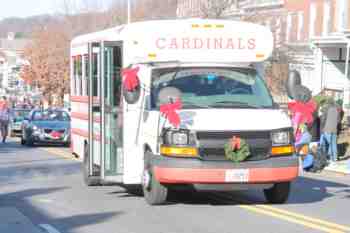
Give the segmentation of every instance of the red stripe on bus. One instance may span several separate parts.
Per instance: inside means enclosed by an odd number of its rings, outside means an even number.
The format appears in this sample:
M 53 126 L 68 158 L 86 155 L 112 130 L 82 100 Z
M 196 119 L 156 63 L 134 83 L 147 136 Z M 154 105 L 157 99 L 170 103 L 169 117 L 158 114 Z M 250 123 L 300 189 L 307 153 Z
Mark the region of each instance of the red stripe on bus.
M 226 172 L 230 169 L 212 169 L 190 168 L 176 168 L 158 167 L 154 167 L 155 176 L 158 181 L 162 183 L 175 184 L 181 183 L 182 184 L 191 184 L 195 183 L 206 184 L 214 184 L 231 183 L 226 180 Z M 249 169 L 249 174 L 248 181 L 243 183 L 272 183 L 290 181 L 294 179 L 298 176 L 298 167 L 283 167 L 281 168 L 253 168 Z
M 88 103 L 89 99 L 89 97 L 87 96 L 71 96 L 70 98 L 71 102 L 84 103 Z M 97 97 L 93 97 L 93 100 L 95 104 L 98 104 L 99 102 L 99 98 Z
M 88 115 L 89 114 L 74 112 L 71 113 L 71 118 L 75 119 L 88 121 L 89 120 Z M 99 117 L 95 117 L 94 120 L 95 123 L 101 123 L 101 121 Z
M 89 136 L 88 131 L 83 130 L 75 128 L 72 128 L 71 130 L 71 134 L 74 135 L 80 136 L 86 138 L 86 140 Z M 96 134 L 94 136 L 94 140 L 98 141 L 102 140 L 101 139 L 100 135 Z

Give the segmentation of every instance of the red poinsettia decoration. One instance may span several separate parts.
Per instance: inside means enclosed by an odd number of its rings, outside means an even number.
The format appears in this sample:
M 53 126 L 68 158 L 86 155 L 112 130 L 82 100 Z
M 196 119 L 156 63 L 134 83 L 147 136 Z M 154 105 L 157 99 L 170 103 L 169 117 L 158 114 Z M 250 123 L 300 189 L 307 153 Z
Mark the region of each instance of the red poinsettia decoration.
M 241 148 L 241 139 L 239 137 L 233 136 L 231 140 L 231 148 L 233 151 L 238 150 Z
M 299 123 L 305 123 L 312 124 L 313 120 L 313 114 L 317 107 L 317 105 L 314 100 L 310 100 L 309 102 L 305 103 L 297 101 L 288 103 L 288 109 L 294 114 L 292 115 L 296 115 L 296 113 L 300 113 L 301 118 Z
M 182 107 L 182 103 L 180 99 L 178 98 L 174 103 L 164 104 L 163 103 L 160 107 L 160 112 L 168 119 L 169 123 L 173 125 L 174 127 L 178 127 L 180 124 L 180 117 L 178 113 L 176 111 L 181 109 Z
M 137 75 L 140 69 L 139 67 L 134 67 L 136 68 L 127 68 L 122 71 L 123 82 L 123 86 L 125 87 L 127 91 L 133 91 L 137 88 L 139 84 L 139 80 Z

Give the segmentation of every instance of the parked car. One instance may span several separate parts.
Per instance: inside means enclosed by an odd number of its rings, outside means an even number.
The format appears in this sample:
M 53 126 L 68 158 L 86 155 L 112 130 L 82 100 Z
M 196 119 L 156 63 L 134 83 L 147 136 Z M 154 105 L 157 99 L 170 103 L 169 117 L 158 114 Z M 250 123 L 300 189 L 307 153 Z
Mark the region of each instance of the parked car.
M 70 118 L 69 114 L 65 111 L 59 110 L 33 110 L 25 120 L 23 121 L 21 143 L 23 145 L 32 146 L 35 144 L 61 144 L 69 147 L 71 138 L 70 131 Z
M 14 136 L 20 137 L 22 134 L 22 123 L 25 117 L 26 118 L 30 112 L 30 110 L 28 109 L 14 109 L 13 112 L 13 116 L 11 119 L 9 127 L 10 135 L 12 137 L 16 137 Z

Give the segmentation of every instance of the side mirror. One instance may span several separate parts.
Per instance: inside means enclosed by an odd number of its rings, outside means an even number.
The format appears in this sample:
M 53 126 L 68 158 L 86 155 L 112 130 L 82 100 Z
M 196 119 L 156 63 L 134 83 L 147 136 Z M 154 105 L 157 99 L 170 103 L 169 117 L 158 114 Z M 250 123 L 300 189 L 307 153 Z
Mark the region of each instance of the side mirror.
M 296 86 L 301 85 L 301 77 L 299 72 L 295 70 L 291 71 L 290 70 L 288 77 L 286 85 L 287 95 L 288 93 L 289 98 L 294 99 L 295 97 L 295 92 Z
M 163 104 L 167 104 L 173 102 L 175 102 L 177 99 L 181 98 L 182 93 L 178 88 L 172 87 L 165 87 L 161 89 L 158 94 L 158 102 L 161 106 Z
M 294 88 L 294 99 L 301 102 L 306 103 L 312 98 L 312 94 L 310 90 L 306 87 L 302 85 L 296 85 Z
M 129 104 L 134 104 L 138 101 L 140 97 L 141 89 L 140 85 L 138 85 L 134 90 L 130 91 L 125 88 L 125 86 L 123 86 L 122 93 L 126 102 Z
M 134 104 L 138 101 L 140 97 L 141 87 L 140 81 L 138 75 L 138 73 L 140 69 L 138 66 L 133 68 L 131 67 L 126 68 L 122 70 L 121 74 L 123 78 L 122 87 L 122 93 L 124 97 L 126 102 L 129 104 Z

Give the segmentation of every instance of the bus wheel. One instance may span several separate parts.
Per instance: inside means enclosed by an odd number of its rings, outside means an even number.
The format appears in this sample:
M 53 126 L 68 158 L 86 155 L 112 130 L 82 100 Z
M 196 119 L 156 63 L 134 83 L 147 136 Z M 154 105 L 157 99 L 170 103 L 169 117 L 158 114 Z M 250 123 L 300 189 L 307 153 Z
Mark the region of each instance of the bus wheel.
M 92 177 L 88 174 L 90 174 L 89 169 L 90 171 L 89 160 L 90 155 L 89 152 L 88 145 L 85 145 L 84 148 L 84 154 L 83 171 L 83 175 L 84 183 L 88 186 L 95 186 L 99 185 L 99 181 L 96 177 Z
M 150 159 L 150 152 L 146 152 L 145 159 L 145 166 L 143 174 L 142 183 L 144 197 L 147 203 L 151 205 L 159 205 L 165 203 L 168 193 L 168 189 L 157 181 L 153 173 L 152 168 L 148 160 Z
M 275 183 L 273 187 L 269 189 L 265 189 L 264 192 L 265 197 L 269 203 L 276 204 L 282 204 L 286 202 L 289 196 L 291 183 L 289 182 L 285 182 L 281 183 Z

